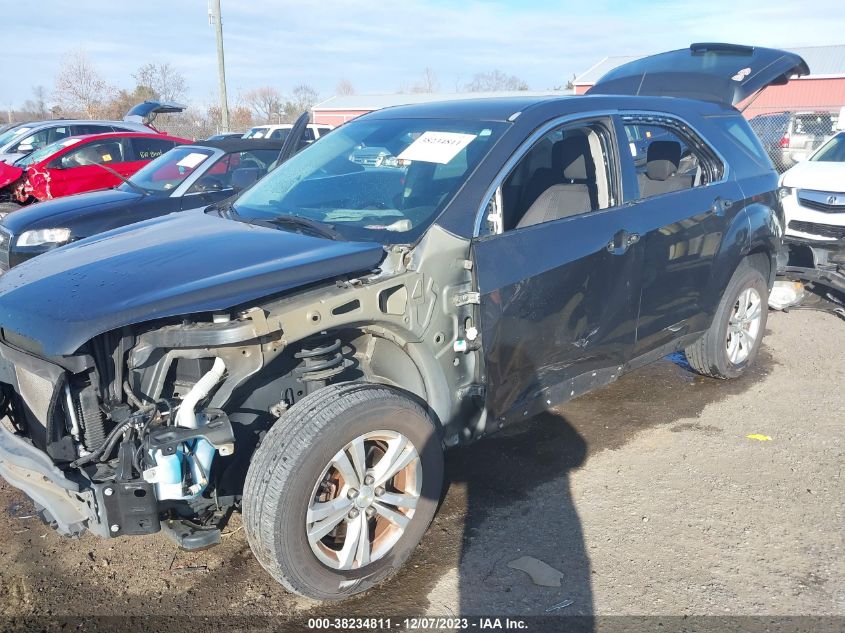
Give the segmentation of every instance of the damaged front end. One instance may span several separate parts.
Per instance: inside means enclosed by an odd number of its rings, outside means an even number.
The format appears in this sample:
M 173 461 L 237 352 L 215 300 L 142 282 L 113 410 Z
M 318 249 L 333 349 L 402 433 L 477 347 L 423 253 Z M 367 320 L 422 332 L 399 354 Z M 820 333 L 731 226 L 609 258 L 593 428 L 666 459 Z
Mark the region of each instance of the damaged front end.
M 155 533 L 165 526 L 186 548 L 210 545 L 220 537 L 214 523 L 235 499 L 219 500 L 218 487 L 211 482 L 221 471 L 217 461 L 234 453 L 235 437 L 228 416 L 219 406 L 229 398 L 233 385 L 261 366 L 250 362 L 250 346 L 182 348 L 177 340 L 167 352 L 153 345 L 157 337 L 168 337 L 167 327 L 144 332 L 128 328 L 98 336 L 72 356 L 43 357 L 33 342 L 6 331 L 0 346 L 0 379 L 4 384 L 5 404 L 14 429 L 0 427 L 0 474 L 34 500 L 43 519 L 64 535 L 77 536 L 88 529 L 104 537 Z M 208 344 L 225 339 L 225 326 L 213 321 L 207 327 L 182 327 L 182 343 L 192 344 L 192 334 Z
M 778 277 L 769 299 L 770 307 L 779 310 L 795 308 L 819 309 L 835 313 L 845 318 L 845 232 L 840 236 L 832 236 L 826 241 L 796 237 L 787 237 L 778 256 Z

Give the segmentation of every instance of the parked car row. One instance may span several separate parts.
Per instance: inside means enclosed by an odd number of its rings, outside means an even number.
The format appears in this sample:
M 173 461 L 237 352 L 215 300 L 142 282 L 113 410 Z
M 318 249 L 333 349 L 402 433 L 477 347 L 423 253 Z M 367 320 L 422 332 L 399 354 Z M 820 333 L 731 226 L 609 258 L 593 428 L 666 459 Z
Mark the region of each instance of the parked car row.
M 137 536 L 165 530 L 180 546 L 191 549 L 216 544 L 229 513 L 242 510 L 248 543 L 264 569 L 289 590 L 320 600 L 340 600 L 389 578 L 408 558 L 434 517 L 442 491 L 445 448 L 474 441 L 682 349 L 694 371 L 724 380 L 745 374 L 759 353 L 785 225 L 777 172 L 745 118 L 733 107 L 766 86 L 810 71 L 793 52 L 725 44 L 698 44 L 620 66 L 600 79 L 586 96 L 494 98 L 395 107 L 360 116 L 295 153 L 308 129 L 303 118 L 291 127 L 275 159 L 248 138 L 179 146 L 154 160 L 114 190 L 49 201 L 11 214 L 1 223 L 0 252 L 7 252 L 11 268 L 0 276 L 0 386 L 12 429 L 0 424 L 0 474 L 32 498 L 42 518 L 64 535 Z M 30 248 L 50 251 L 26 261 Z

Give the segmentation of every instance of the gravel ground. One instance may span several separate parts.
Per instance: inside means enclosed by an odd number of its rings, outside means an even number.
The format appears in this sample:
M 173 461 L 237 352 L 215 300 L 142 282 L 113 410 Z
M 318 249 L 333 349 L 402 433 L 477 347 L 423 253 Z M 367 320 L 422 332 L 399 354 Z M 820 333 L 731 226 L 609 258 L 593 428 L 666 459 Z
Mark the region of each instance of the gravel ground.
M 845 448 L 845 322 L 820 312 L 772 313 L 765 347 L 753 372 L 734 382 L 712 381 L 690 373 L 680 358 L 661 361 L 506 433 L 448 454 L 450 487 L 437 518 L 407 566 L 385 586 L 339 605 L 321 605 L 287 594 L 266 575 L 251 555 L 238 517 L 231 520 L 220 546 L 201 552 L 178 551 L 164 535 L 103 541 L 88 535 L 75 542 L 61 538 L 29 516 L 31 507 L 20 493 L 0 482 L 0 616 L 185 615 L 271 616 L 443 614 L 542 614 L 556 604 L 565 614 L 638 615 L 845 615 L 845 572 L 842 471 Z M 539 586 L 509 563 L 523 556 L 537 558 L 561 573 L 559 587 Z M 754 433 L 771 440 L 748 439 Z

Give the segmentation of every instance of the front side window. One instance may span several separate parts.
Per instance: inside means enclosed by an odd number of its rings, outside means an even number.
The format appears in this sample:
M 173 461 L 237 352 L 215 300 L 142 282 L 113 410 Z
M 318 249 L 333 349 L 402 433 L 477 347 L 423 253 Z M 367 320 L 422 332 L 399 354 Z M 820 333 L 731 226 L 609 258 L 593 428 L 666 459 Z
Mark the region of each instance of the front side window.
M 273 132 L 268 135 L 265 134 L 265 137 L 275 140 L 285 140 L 290 132 L 290 128 L 281 128 L 271 131 Z
M 213 154 L 213 150 L 186 146 L 178 146 L 152 161 L 130 177 L 131 182 L 136 186 L 153 193 L 169 193 L 183 182 L 210 158 Z M 133 187 L 125 183 L 118 187 L 123 190 L 132 191 Z
M 224 156 L 211 166 L 203 176 L 199 178 L 188 190 L 187 194 L 229 189 L 233 188 L 232 179 L 234 172 L 243 169 L 254 170 L 256 180 L 266 175 L 278 157 L 279 151 L 268 149 L 254 149 L 249 151 L 231 153 Z
M 334 131 L 319 143 L 312 144 L 277 168 L 242 195 L 234 204 L 234 212 L 239 216 L 273 222 L 292 216 L 328 224 L 345 238 L 392 243 L 408 243 L 414 241 L 446 206 L 499 137 L 507 123 L 438 119 L 371 119 L 352 122 Z
M 845 162 L 845 133 L 841 133 L 831 139 L 816 152 L 810 159 L 811 161 L 830 162 Z
M 680 121 L 664 117 L 652 117 L 640 119 L 636 117 L 625 117 L 626 134 L 631 134 L 628 128 L 646 126 L 647 133 L 643 141 L 646 161 L 637 163 L 636 172 L 640 192 L 639 197 L 644 198 L 685 190 L 704 185 L 720 180 L 725 169 L 712 149 L 690 129 Z
M 486 233 L 496 233 L 523 228 L 607 208 L 615 204 L 615 180 L 612 167 L 611 134 L 603 122 L 585 124 L 567 124 L 546 134 L 529 149 L 504 180 L 488 207 Z
M 66 126 L 60 126 L 40 130 L 21 140 L 13 151 L 28 151 L 41 148 L 63 138 L 70 136 L 70 128 Z
M 119 139 L 112 139 L 102 141 L 92 142 L 69 152 L 63 156 L 60 161 L 61 166 L 66 169 L 96 164 L 102 164 L 106 165 L 124 162 L 124 155 L 122 143 Z

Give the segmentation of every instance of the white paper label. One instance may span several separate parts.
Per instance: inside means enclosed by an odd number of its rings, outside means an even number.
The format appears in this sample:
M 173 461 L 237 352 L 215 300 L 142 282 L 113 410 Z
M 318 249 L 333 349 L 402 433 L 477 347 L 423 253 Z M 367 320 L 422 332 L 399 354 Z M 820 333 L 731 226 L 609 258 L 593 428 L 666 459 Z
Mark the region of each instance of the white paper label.
M 206 154 L 200 153 L 190 153 L 182 158 L 177 164 L 177 166 L 191 169 L 194 168 L 202 162 L 208 157 Z
M 459 133 L 426 131 L 399 155 L 396 159 L 403 160 L 418 161 L 444 164 L 448 163 L 463 149 L 476 138 L 476 135 Z

